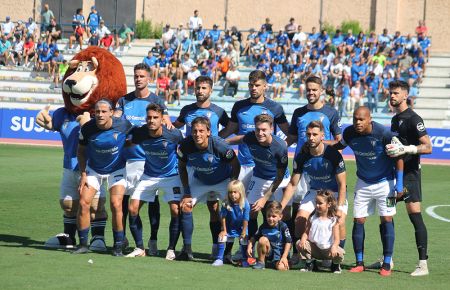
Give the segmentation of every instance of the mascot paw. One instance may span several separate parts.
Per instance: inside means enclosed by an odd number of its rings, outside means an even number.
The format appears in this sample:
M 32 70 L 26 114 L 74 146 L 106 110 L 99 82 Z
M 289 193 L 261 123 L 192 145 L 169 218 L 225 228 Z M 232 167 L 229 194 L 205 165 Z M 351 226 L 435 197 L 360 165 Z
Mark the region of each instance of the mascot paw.
M 83 126 L 86 123 L 91 119 L 90 113 L 88 112 L 84 112 L 83 114 L 78 116 L 76 119 L 76 121 L 81 125 L 79 126 Z

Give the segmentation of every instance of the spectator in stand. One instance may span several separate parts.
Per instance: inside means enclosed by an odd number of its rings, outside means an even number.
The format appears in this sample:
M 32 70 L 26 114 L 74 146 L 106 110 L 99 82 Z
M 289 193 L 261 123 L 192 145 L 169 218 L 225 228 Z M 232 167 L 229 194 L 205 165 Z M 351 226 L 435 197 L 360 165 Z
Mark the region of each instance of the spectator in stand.
M 69 65 L 66 60 L 62 60 L 64 61 L 60 64 L 59 65 L 55 72 L 55 76 L 53 80 L 53 88 L 58 88 L 59 86 L 59 82 L 62 81 L 63 78 L 65 74 L 69 67 Z
M 111 33 L 107 26 L 106 27 L 105 22 L 102 18 L 99 23 L 99 26 L 97 30 L 99 38 L 101 39 L 104 38 L 107 33 L 110 35 L 111 35 Z
M 269 18 L 266 18 L 265 21 L 265 23 L 261 26 L 265 28 L 265 32 L 266 31 L 270 34 L 274 33 L 273 32 L 273 24 L 271 23 Z
M 175 33 L 177 38 L 180 42 L 183 40 L 184 36 L 185 36 L 190 39 L 189 34 L 189 32 L 184 28 L 184 24 L 180 22 L 178 27 L 177 28 Z
M 154 82 L 157 69 L 157 62 L 158 58 L 153 54 L 151 50 L 147 53 L 149 54 L 145 57 L 144 58 L 142 62 L 146 64 L 150 69 L 150 82 Z
M 214 80 L 217 72 L 217 63 L 214 52 L 213 51 L 207 61 L 204 62 L 202 67 L 201 74 L 202 76 L 206 76 Z
M 64 60 L 64 58 L 60 51 L 56 49 L 54 52 L 50 62 L 50 77 L 53 81 L 57 83 L 57 79 L 56 81 L 55 78 L 59 78 L 58 74 L 59 68 L 60 65 L 63 64 Z
M 378 44 L 380 45 L 380 49 L 383 48 L 383 49 L 387 47 L 389 48 L 391 46 L 392 36 L 388 34 L 388 32 L 387 28 L 384 28 L 383 31 L 383 33 L 378 36 Z
M 39 55 L 36 67 L 37 72 L 38 71 L 42 71 L 47 70 L 50 76 L 51 70 L 51 60 L 53 56 L 50 49 L 46 48 L 45 47 Z
M 23 41 L 24 41 L 26 32 L 26 27 L 22 20 L 19 20 L 16 25 L 14 29 L 14 38 L 19 39 Z
M 215 78 L 214 83 L 218 83 L 221 78 L 225 78 L 228 71 L 230 67 L 230 59 L 225 55 L 220 55 L 220 58 L 218 63 L 217 64 Z
M 97 11 L 95 6 L 91 6 L 91 11 L 88 16 L 87 21 L 88 28 L 87 29 L 87 33 L 88 37 L 91 37 L 91 35 L 98 31 L 100 20 L 101 22 L 102 18 Z
M 73 33 L 69 38 L 69 50 L 73 49 L 72 48 L 73 42 L 78 42 L 79 46 L 79 49 L 82 50 L 84 33 L 85 31 L 82 25 L 80 24 L 78 24 L 75 28 Z
M 174 74 L 171 79 L 169 85 L 169 89 L 168 104 L 172 104 L 176 99 L 178 102 L 178 107 L 180 104 L 180 98 L 181 94 L 182 82 L 180 79 L 178 79 L 176 74 Z
M 266 44 L 271 36 L 273 35 L 269 33 L 268 33 L 265 28 L 265 26 L 262 26 L 258 34 L 258 36 L 260 40 L 261 43 Z
M 157 57 L 159 57 L 163 50 L 163 46 L 162 48 L 160 41 L 158 39 L 155 43 L 155 45 L 151 50 L 152 54 Z
M 163 45 L 164 46 L 164 50 L 166 53 L 166 57 L 167 55 L 170 59 L 171 58 L 173 57 L 178 58 L 178 54 L 180 45 L 180 43 L 177 38 L 175 33 L 174 33 L 167 43 L 166 41 Z M 171 50 L 168 54 L 166 51 L 169 47 Z
M 417 99 L 419 92 L 417 85 L 418 85 L 417 81 L 412 80 L 414 79 L 410 79 L 409 78 L 408 83 L 410 87 L 408 95 L 407 103 L 410 108 L 413 109 L 414 109 L 415 104 L 415 100 Z
M 297 29 L 298 25 L 295 23 L 295 19 L 292 17 L 291 17 L 288 24 L 285 27 L 285 31 L 287 34 L 289 38 L 289 40 L 292 40 L 294 36 L 297 31 Z
M 191 39 L 193 39 L 193 41 L 192 50 L 194 54 L 196 54 L 200 45 L 202 45 L 206 37 L 206 32 L 202 27 L 200 24 L 195 34 L 195 37 Z
M 49 3 L 48 5 L 47 3 L 43 5 L 43 8 L 41 12 L 41 28 L 40 26 L 41 33 L 45 33 L 43 32 L 47 31 L 47 28 L 50 24 L 50 19 L 55 17 L 52 11 L 49 7 Z
M 177 79 L 180 80 L 185 80 L 189 71 L 191 71 L 192 68 L 195 64 L 194 60 L 190 58 L 190 54 L 188 53 L 186 53 L 182 56 L 180 66 L 177 73 Z
M 199 16 L 199 12 L 198 10 L 194 10 L 194 15 L 189 18 L 189 28 L 191 31 L 191 38 L 197 40 L 197 33 L 198 31 L 201 27 L 203 23 L 202 24 L 202 20 Z
M 350 94 L 351 98 L 350 101 L 351 105 L 350 109 L 350 113 L 353 113 L 355 109 L 359 107 L 364 105 L 363 98 L 364 100 L 364 91 L 362 86 L 360 80 L 357 80 L 352 88 L 351 87 Z
M 6 35 L 1 35 L 0 46 L 0 64 L 2 65 L 6 65 L 9 58 L 10 53 L 11 43 L 7 38 Z
M 162 34 L 161 39 L 163 43 L 169 42 L 169 41 L 175 33 L 174 30 L 171 29 L 170 24 L 167 23 L 163 29 L 163 33 Z
M 6 39 L 11 40 L 13 40 L 15 28 L 14 22 L 10 21 L 10 16 L 6 16 L 6 20 L 4 24 L 3 22 L 1 25 L 1 30 L 3 35 L 6 36 Z
M 189 39 L 187 34 L 183 34 L 182 38 L 178 52 L 178 59 L 181 59 L 183 55 L 190 52 L 192 44 L 192 40 L 190 38 Z
M 114 39 L 110 31 L 108 30 L 107 30 L 104 35 L 100 40 L 100 42 L 99 46 L 106 49 L 110 51 L 112 51 L 114 42 Z M 99 33 L 100 35 L 100 32 Z
M 277 46 L 282 48 L 284 52 L 285 56 L 287 54 L 288 50 L 290 47 L 291 42 L 288 36 L 283 30 L 279 30 L 279 31 L 276 37 Z
M 188 89 L 191 87 L 195 88 L 195 82 L 196 78 L 200 76 L 201 74 L 198 68 L 197 64 L 194 64 L 190 72 L 188 72 L 187 77 L 185 81 L 184 87 L 185 87 L 184 95 L 187 96 L 188 92 Z
M 86 26 L 85 18 L 83 14 L 83 12 L 82 8 L 78 8 L 77 10 L 76 8 L 76 14 L 73 15 L 72 22 L 72 27 L 74 31 L 75 31 L 77 27 L 81 25 L 84 31 L 85 29 L 85 24 Z
M 296 62 L 293 66 L 291 71 L 290 72 L 290 85 L 293 86 L 296 84 L 299 84 L 300 96 L 303 96 L 303 90 L 300 85 L 303 77 L 305 73 L 305 69 L 306 65 L 303 61 L 303 59 L 301 55 L 299 55 Z
M 378 96 L 382 85 L 380 77 L 375 74 L 374 72 L 370 72 L 368 78 L 366 79 L 365 88 L 367 92 L 367 98 L 368 102 L 367 106 L 371 112 L 372 113 L 377 112 L 378 102 L 379 97 Z
M 36 39 L 38 30 L 37 28 L 37 24 L 36 23 L 32 17 L 29 17 L 28 21 L 26 24 L 26 37 L 33 37 L 33 40 Z
M 413 60 L 410 67 L 408 71 L 409 77 L 409 81 L 413 81 L 420 84 L 422 80 L 423 72 L 421 68 L 422 67 L 419 67 L 417 60 Z
M 308 36 L 307 43 L 307 44 L 312 45 L 318 38 L 320 34 L 316 31 L 316 27 L 312 27 L 311 32 Z
M 237 69 L 237 67 L 233 64 L 231 64 L 229 70 L 226 74 L 226 81 L 223 90 L 223 95 L 228 95 L 228 89 L 231 88 L 233 89 L 232 97 L 235 97 L 237 93 L 239 85 L 240 77 L 240 73 Z
M 288 78 L 286 72 L 283 71 L 280 77 L 275 84 L 276 92 L 274 99 L 281 98 L 283 98 L 285 94 L 286 89 L 288 84 Z
M 295 42 L 297 39 L 301 44 L 305 44 L 307 39 L 307 35 L 302 30 L 302 25 L 298 25 L 297 27 L 297 31 L 294 36 L 292 40 L 292 42 Z
M 197 62 L 196 60 L 197 65 L 201 67 L 206 60 L 208 59 L 210 54 L 208 50 L 202 45 L 201 44 L 199 51 L 199 52 L 197 56 Z
M 159 96 L 159 95 L 163 94 L 164 96 L 165 101 L 164 102 L 166 106 L 168 104 L 169 94 L 169 88 L 170 78 L 166 75 L 166 71 L 165 70 L 161 70 L 159 74 L 159 76 L 156 82 L 156 89 L 155 94 Z
M 99 35 L 97 30 L 96 30 L 92 32 L 88 42 L 89 46 L 99 46 L 99 44 L 100 40 Z
M 24 58 L 24 66 L 27 67 L 31 64 L 30 63 L 29 61 L 33 59 L 36 53 L 35 50 L 35 44 L 32 36 L 28 36 L 24 44 L 23 56 Z
M 14 40 L 14 41 L 10 50 L 9 58 L 14 66 L 20 66 L 22 62 L 23 54 L 23 49 L 24 43 L 23 39 L 19 37 L 15 37 Z M 17 63 L 16 61 L 17 58 Z
M 231 29 L 231 37 L 236 36 L 237 40 L 238 41 L 240 42 L 238 43 L 242 43 L 242 35 L 240 31 L 239 32 L 236 26 L 232 26 Z M 267 31 L 267 28 L 266 29 Z
M 431 46 L 431 42 L 429 38 L 426 36 L 421 36 L 419 37 L 418 38 L 418 42 L 420 46 L 421 50 L 426 58 L 428 63 L 429 57 L 429 50 Z M 420 52 L 419 53 L 420 55 Z
M 127 45 L 130 49 L 131 45 L 131 39 L 133 35 L 134 37 L 134 32 L 124 23 L 117 34 L 116 35 L 115 43 L 116 47 L 116 49 L 118 49 L 120 45 Z
M 348 118 L 349 118 L 349 116 L 348 112 L 350 108 L 350 87 L 348 82 L 349 81 L 344 78 L 342 78 L 338 86 L 338 92 L 340 93 L 339 110 L 339 117 L 341 118 L 344 116 Z
M 418 37 L 422 37 L 427 36 L 428 30 L 427 26 L 425 24 L 425 20 L 420 20 L 418 21 L 418 25 L 415 30 L 415 31 Z
M 239 52 L 235 50 L 235 47 L 231 43 L 227 45 L 226 54 L 227 58 L 229 58 L 232 64 L 236 66 L 240 65 L 239 64 Z
M 218 31 L 218 26 L 219 25 L 215 24 L 213 25 L 213 29 L 209 31 L 208 35 L 209 35 L 214 44 L 217 43 L 221 35 L 221 31 L 219 29 Z
M 242 55 L 250 55 L 250 48 L 254 45 L 255 39 L 258 35 L 258 33 L 254 30 L 256 29 L 250 28 L 249 33 L 247 37 L 245 46 L 242 52 Z
M 253 61 L 259 62 L 259 60 L 264 51 L 264 45 L 263 43 L 259 41 L 259 37 L 256 37 L 254 42 L 250 49 L 249 57 L 250 65 L 253 66 Z
M 48 27 L 46 32 L 47 42 L 49 44 L 54 40 L 56 41 L 61 39 L 62 37 L 62 29 L 60 25 L 56 23 L 56 19 L 54 18 L 53 17 L 50 21 L 50 25 Z
M 157 60 L 156 64 L 157 68 L 157 72 L 156 75 L 159 76 L 161 71 L 166 71 L 168 74 L 169 70 L 170 63 L 167 58 L 164 52 L 162 52 Z

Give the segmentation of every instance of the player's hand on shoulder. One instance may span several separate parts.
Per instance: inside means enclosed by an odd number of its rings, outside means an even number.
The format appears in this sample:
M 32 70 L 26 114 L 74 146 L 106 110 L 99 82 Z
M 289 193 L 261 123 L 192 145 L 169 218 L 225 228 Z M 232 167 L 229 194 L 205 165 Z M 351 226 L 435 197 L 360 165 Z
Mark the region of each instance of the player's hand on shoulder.
M 81 125 L 79 126 L 83 126 L 86 123 L 91 119 L 90 113 L 88 112 L 84 112 L 84 113 L 78 116 L 77 115 L 76 121 Z

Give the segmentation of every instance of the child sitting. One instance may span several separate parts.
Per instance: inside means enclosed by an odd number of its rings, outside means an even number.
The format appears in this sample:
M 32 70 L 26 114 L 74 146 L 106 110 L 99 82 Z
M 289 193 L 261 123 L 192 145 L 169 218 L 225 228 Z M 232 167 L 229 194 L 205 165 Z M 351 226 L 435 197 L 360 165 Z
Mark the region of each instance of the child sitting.
M 257 248 L 258 256 L 257 261 L 255 265 L 253 265 L 253 269 L 264 269 L 266 264 L 266 263 L 278 270 L 289 270 L 288 257 L 292 241 L 288 226 L 282 221 L 282 207 L 280 203 L 276 201 L 272 201 L 266 208 L 266 220 L 259 228 L 254 237 L 249 240 L 247 251 L 248 256 L 251 257 L 253 253 L 253 246 L 257 240 L 258 242 Z
M 300 253 L 301 258 L 305 261 L 305 268 L 300 271 L 306 272 L 312 271 L 314 267 L 314 259 L 325 260 L 332 259 L 331 270 L 333 273 L 340 274 L 341 270 L 340 265 L 344 258 L 345 251 L 339 247 L 340 238 L 339 235 L 339 223 L 337 215 L 336 217 L 337 207 L 337 203 L 333 192 L 328 190 L 318 190 L 316 198 L 316 207 L 315 214 L 311 216 L 307 223 L 306 230 L 299 241 L 298 241 L 296 246 Z
M 245 189 L 243 183 L 238 180 L 233 180 L 228 185 L 228 193 L 222 205 L 221 212 L 220 211 L 222 231 L 219 234 L 218 253 L 216 259 L 212 265 L 215 266 L 222 266 L 224 262 L 224 255 L 227 259 L 227 261 L 231 261 L 231 252 L 235 238 L 239 238 L 239 242 L 241 246 L 241 251 L 243 254 L 243 264 L 245 263 L 246 257 L 245 255 L 247 242 L 247 231 L 250 209 L 250 207 L 245 195 Z

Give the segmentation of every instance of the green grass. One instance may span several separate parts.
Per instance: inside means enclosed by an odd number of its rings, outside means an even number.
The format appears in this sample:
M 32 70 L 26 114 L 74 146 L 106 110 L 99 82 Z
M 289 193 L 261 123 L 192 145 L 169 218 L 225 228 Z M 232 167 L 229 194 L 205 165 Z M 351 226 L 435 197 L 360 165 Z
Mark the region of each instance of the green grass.
M 196 257 L 204 258 L 196 262 L 168 262 L 162 256 L 131 259 L 114 258 L 108 254 L 92 254 L 73 256 L 64 251 L 46 250 L 43 245 L 48 238 L 62 230 L 62 213 L 59 207 L 58 196 L 62 162 L 62 149 L 52 148 L 0 145 L 0 203 L 1 207 L 0 228 L 0 280 L 2 289 L 15 289 L 38 288 L 42 289 L 59 288 L 173 288 L 220 289 L 224 288 L 269 289 L 325 288 L 330 289 L 378 289 L 389 287 L 396 289 L 448 289 L 450 261 L 448 246 L 450 242 L 449 224 L 424 214 L 429 236 L 429 266 L 431 274 L 427 277 L 413 278 L 409 276 L 417 261 L 413 228 L 405 212 L 404 205 L 400 203 L 396 218 L 395 269 L 391 277 L 382 278 L 374 270 L 359 274 L 352 274 L 345 270 L 341 276 L 328 273 L 300 273 L 297 269 L 282 273 L 271 270 L 260 271 L 237 268 L 227 265 L 218 269 L 210 266 L 210 261 L 206 260 L 211 247 L 207 208 L 201 204 L 194 210 L 195 226 L 193 246 Z M 450 167 L 438 166 L 423 166 L 424 207 L 449 204 Z M 372 262 L 381 255 L 381 245 L 378 229 L 378 217 L 371 217 L 366 226 L 366 262 Z M 167 205 L 163 205 L 159 238 L 159 249 L 164 249 L 168 242 L 169 211 Z M 352 191 L 355 181 L 355 165 L 350 160 L 347 164 L 350 211 L 348 217 L 352 215 Z M 349 267 L 354 261 L 351 239 L 351 217 L 347 218 L 347 253 L 344 267 Z M 435 212 L 443 217 L 450 218 L 450 207 L 439 207 Z M 144 218 L 144 236 L 149 237 L 148 221 Z M 111 228 L 107 228 L 107 243 L 111 244 L 112 239 Z M 142 208 L 143 214 L 146 217 L 146 209 Z M 93 258 L 93 265 L 87 262 Z M 233 281 L 239 281 L 238 286 Z

